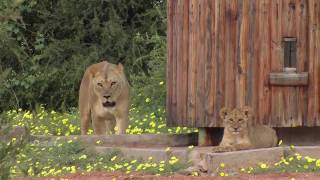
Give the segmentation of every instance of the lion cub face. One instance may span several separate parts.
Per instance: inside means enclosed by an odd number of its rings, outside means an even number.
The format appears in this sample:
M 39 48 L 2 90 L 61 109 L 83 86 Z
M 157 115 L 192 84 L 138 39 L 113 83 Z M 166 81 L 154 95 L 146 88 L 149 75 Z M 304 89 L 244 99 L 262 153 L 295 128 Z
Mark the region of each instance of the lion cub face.
M 241 134 L 242 132 L 247 131 L 248 127 L 248 121 L 250 120 L 251 116 L 251 111 L 249 110 L 250 109 L 246 107 L 242 109 L 235 109 L 231 111 L 226 108 L 221 109 L 220 112 L 220 116 L 223 120 L 224 125 L 225 127 L 225 131 L 226 131 L 231 134 L 238 135 L 236 134 Z
M 123 81 L 121 77 L 123 76 L 123 67 L 120 63 L 119 65 L 108 64 L 107 66 L 103 68 L 103 71 L 97 72 L 93 78 L 93 86 L 94 92 L 98 97 L 101 101 L 103 106 L 106 107 L 111 107 L 115 106 L 117 98 L 120 96 L 122 87 L 123 85 Z

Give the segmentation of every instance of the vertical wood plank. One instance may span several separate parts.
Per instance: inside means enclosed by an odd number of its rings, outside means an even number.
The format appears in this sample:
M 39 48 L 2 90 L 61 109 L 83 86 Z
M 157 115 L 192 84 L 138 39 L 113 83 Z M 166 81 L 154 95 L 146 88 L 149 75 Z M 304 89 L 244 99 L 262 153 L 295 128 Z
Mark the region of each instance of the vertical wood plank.
M 178 1 L 173 1 L 173 7 L 172 5 L 173 11 L 173 26 L 172 37 L 173 41 L 172 44 L 172 64 L 171 62 L 172 73 L 171 77 L 172 85 L 171 83 L 173 90 L 172 88 L 171 99 L 171 108 L 170 106 L 172 113 L 171 117 L 173 120 L 173 126 L 175 126 L 178 124 L 177 119 L 177 90 L 176 92 L 177 86 L 177 64 L 178 58 L 177 60 L 178 42 L 177 44 L 178 39 L 177 37 L 179 26 L 178 21 L 177 21 L 179 16 L 178 15 Z
M 270 49 L 271 45 L 270 28 L 270 2 L 269 0 L 265 0 L 260 3 L 262 3 L 260 7 L 260 21 L 265 23 L 261 23 L 259 27 L 261 28 L 260 31 L 261 34 L 259 43 L 260 41 L 259 66 L 259 73 L 259 109 L 259 123 L 262 124 L 269 124 L 268 119 L 269 113 L 270 115 L 271 110 L 270 97 L 271 99 L 268 83 L 268 76 L 270 72 L 270 66 L 271 60 L 270 53 L 271 55 Z
M 254 107 L 255 111 L 254 111 L 256 116 L 255 117 L 255 122 L 253 123 L 260 123 L 261 118 L 259 117 L 261 116 L 260 111 L 260 105 L 259 103 L 260 99 L 260 95 L 259 91 L 260 91 L 259 87 L 260 83 L 259 84 L 260 78 L 260 74 L 261 68 L 260 70 L 261 64 L 260 56 L 261 42 L 261 32 L 260 34 L 262 23 L 263 23 L 262 19 L 261 4 L 264 2 L 262 1 L 256 1 L 256 7 L 255 7 L 257 12 L 256 15 L 254 38 L 255 43 L 254 50 L 254 57 L 253 55 L 255 62 L 253 67 L 252 67 L 254 71 L 254 76 L 253 80 L 254 84 L 253 93 L 253 102 L 252 107 Z
M 236 31 L 237 23 L 237 11 L 236 2 L 238 1 L 232 0 L 226 0 L 226 9 L 225 14 L 226 18 L 225 31 L 225 40 L 224 42 L 226 51 L 225 56 L 225 64 L 226 62 L 225 71 L 225 92 L 228 96 L 225 96 L 225 106 L 229 108 L 234 108 L 235 106 L 235 93 L 236 95 L 235 86 L 235 65 L 236 57 L 235 59 L 236 45 Z
M 240 1 L 238 7 L 241 11 L 240 11 L 238 16 L 239 18 L 237 24 L 238 22 L 238 31 L 237 36 L 238 40 L 237 55 L 237 73 L 236 88 L 237 96 L 236 94 L 237 100 L 237 105 L 238 107 L 242 107 L 246 105 L 245 101 L 246 91 L 246 84 L 247 64 L 249 52 L 248 50 L 249 42 L 248 44 L 249 34 L 249 1 L 243 1 L 245 2 Z
M 275 0 L 271 2 L 271 39 L 272 43 L 271 46 L 271 72 L 281 72 L 283 68 L 283 58 L 282 56 L 283 52 L 282 45 L 281 28 L 282 4 L 281 0 Z M 281 108 L 282 108 L 283 93 L 279 87 L 273 87 L 275 86 L 271 87 L 271 103 L 272 107 L 271 108 L 271 116 L 270 121 L 273 126 L 280 126 L 281 120 L 282 122 L 282 117 L 283 117 Z
M 206 30 L 206 10 L 207 12 L 206 4 L 207 6 L 206 1 L 198 1 L 198 11 L 197 18 L 199 31 L 197 31 L 197 45 L 196 49 L 197 57 L 197 82 L 196 91 L 197 95 L 196 100 L 196 126 L 198 127 L 202 127 L 204 126 L 203 122 L 205 121 L 205 107 L 204 103 L 206 102 L 205 99 L 205 87 L 206 75 L 205 70 L 206 62 L 207 60 L 205 56 L 207 48 L 205 44 Z
M 214 66 L 213 51 L 214 51 L 212 47 L 213 47 L 212 43 L 214 42 L 214 38 L 215 38 L 213 33 L 214 29 L 214 26 L 215 14 L 212 14 L 213 10 L 211 9 L 214 8 L 215 1 L 209 0 L 205 0 L 205 20 L 204 24 L 205 34 L 204 41 L 205 51 L 204 56 L 206 60 L 205 67 L 205 92 L 204 98 L 205 96 L 204 103 L 205 117 L 203 125 L 208 128 L 214 120 L 214 107 L 213 105 L 215 97 L 215 90 L 214 79 L 215 77 L 214 72 L 215 64 Z
M 298 0 L 297 3 L 297 11 L 295 11 L 296 27 L 295 27 L 297 31 L 297 72 L 307 72 L 308 70 L 308 66 L 307 68 L 308 61 L 313 59 L 311 59 L 307 58 L 307 47 L 308 33 L 307 28 L 308 18 L 307 14 L 308 10 L 307 0 Z M 306 118 L 308 104 L 307 106 L 307 97 L 308 87 L 298 87 L 297 112 L 297 120 L 293 125 L 294 127 L 303 125 L 303 122 Z
M 216 28 L 218 33 L 217 37 L 217 41 L 216 48 L 217 48 L 216 55 L 216 60 L 217 66 L 216 70 L 217 78 L 217 90 L 216 97 L 217 99 L 215 103 L 215 107 L 217 107 L 218 112 L 221 108 L 226 106 L 225 101 L 226 92 L 225 91 L 225 83 L 226 75 L 225 77 L 226 71 L 226 57 L 225 59 L 226 50 L 224 46 L 226 40 L 225 36 L 226 32 L 226 1 L 217 1 L 216 6 L 216 17 L 219 19 L 216 21 L 219 25 L 216 26 Z M 220 126 L 222 126 L 222 121 L 219 117 L 219 121 L 216 123 Z
M 174 41 L 175 47 L 175 63 L 173 67 L 176 68 L 173 70 L 177 73 L 175 73 L 176 85 L 174 91 L 174 95 L 175 93 L 174 99 L 176 102 L 174 100 L 173 104 L 173 109 L 175 112 L 175 121 L 177 124 L 181 124 L 182 116 L 182 108 L 181 104 L 182 99 L 181 95 L 183 80 L 181 74 L 182 72 L 183 74 L 182 64 L 183 66 L 182 42 L 183 22 L 183 16 L 182 18 L 183 12 L 183 1 L 179 0 L 176 0 L 176 5 L 175 28 L 175 43 Z
M 182 102 L 181 102 L 183 107 L 182 118 L 182 124 L 180 125 L 188 126 L 187 111 L 188 106 L 187 102 L 188 96 L 188 82 L 189 82 L 187 78 L 188 76 L 188 71 L 189 57 L 188 52 L 189 54 L 189 1 L 191 0 L 184 0 L 183 3 L 184 4 L 183 11 L 183 63 L 182 67 L 183 71 L 181 75 L 183 78 L 182 77 L 183 84 L 181 94 L 182 98 Z
M 177 13 L 176 20 L 178 26 L 177 27 L 177 62 L 177 84 L 176 88 L 177 102 L 177 110 L 176 114 L 177 114 L 176 120 L 180 127 L 186 125 L 184 120 L 186 119 L 186 115 L 187 111 L 186 107 L 187 101 L 187 83 L 188 61 L 188 56 L 184 55 L 188 52 L 188 18 L 186 18 L 186 16 L 188 17 L 188 6 L 189 8 L 188 0 L 187 1 L 183 0 L 178 0 L 177 3 Z
M 219 8 L 217 8 L 219 5 L 219 0 L 214 0 L 212 1 L 208 0 L 208 2 L 210 2 L 209 12 L 210 19 L 207 21 L 210 21 L 210 35 L 209 33 L 210 39 L 210 45 L 211 49 L 209 49 L 210 53 L 209 51 L 208 57 L 209 55 L 207 64 L 211 66 L 211 73 L 209 74 L 211 77 L 210 82 L 208 79 L 208 83 L 207 87 L 209 88 L 208 95 L 208 110 L 207 108 L 208 116 L 208 121 L 210 122 L 207 122 L 209 127 L 217 127 L 219 119 L 218 114 L 218 109 L 215 104 L 217 100 L 217 80 L 219 75 L 217 73 L 217 68 L 219 68 L 217 65 L 217 56 L 218 50 L 217 50 L 219 45 L 218 42 L 218 38 L 217 36 L 219 32 L 218 31 L 219 26 L 218 21 L 219 12 Z
M 317 124 L 317 119 L 319 122 L 319 58 L 320 58 L 319 54 L 319 50 L 320 46 L 319 41 L 320 36 L 319 31 L 319 10 L 320 2 L 316 0 L 309 0 L 309 22 L 308 27 L 310 39 L 309 40 L 309 46 L 308 44 L 309 50 L 309 78 L 308 101 L 308 113 L 306 125 L 309 126 L 313 126 Z
M 196 34 L 198 30 L 197 16 L 198 10 L 198 1 L 196 0 L 190 0 L 189 5 L 190 10 L 189 13 L 189 21 L 190 19 L 189 28 L 189 38 L 190 42 L 189 47 L 189 58 L 190 58 L 188 70 L 188 81 L 189 79 L 188 88 L 188 116 L 189 124 L 194 127 L 196 127 L 195 125 L 196 113 L 196 91 L 197 81 L 196 77 L 197 73 L 197 65 L 196 67 L 197 61 L 197 54 L 195 50 L 197 47 L 197 38 Z
M 247 62 L 248 68 L 247 67 L 246 87 L 246 105 L 250 106 L 252 109 L 254 114 L 256 114 L 256 106 L 255 101 L 256 97 L 255 94 L 255 90 L 256 78 L 255 80 L 256 73 L 255 69 L 256 65 L 255 51 L 256 43 L 256 28 L 257 10 L 256 5 L 257 1 L 249 1 L 249 31 L 248 44 L 249 42 L 248 49 L 248 58 Z
M 166 119 L 168 126 L 172 126 L 174 121 L 172 117 L 172 115 L 174 112 L 173 113 L 171 109 L 172 103 L 172 92 L 173 86 L 172 81 L 172 77 L 173 71 L 172 73 L 173 55 L 173 50 L 172 52 L 173 44 L 173 34 L 172 36 L 173 28 L 173 1 L 169 1 L 171 0 L 167 1 L 167 20 L 168 18 L 167 27 L 167 71 L 166 78 L 167 82 L 166 83 L 167 85 L 166 90 L 167 88 L 166 107 L 166 115 L 167 113 Z

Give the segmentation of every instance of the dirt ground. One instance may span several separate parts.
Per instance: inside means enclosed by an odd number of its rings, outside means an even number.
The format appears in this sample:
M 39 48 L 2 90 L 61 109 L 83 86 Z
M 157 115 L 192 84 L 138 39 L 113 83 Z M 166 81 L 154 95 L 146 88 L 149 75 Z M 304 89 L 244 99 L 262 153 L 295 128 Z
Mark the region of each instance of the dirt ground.
M 207 176 L 195 177 L 178 175 L 168 176 L 159 176 L 151 175 L 140 173 L 136 173 L 126 174 L 119 172 L 105 173 L 107 172 L 93 172 L 95 173 L 77 174 L 72 174 L 60 177 L 48 178 L 45 179 L 74 180 L 130 180 L 154 180 L 152 179 L 159 180 L 194 180 L 218 180 L 222 179 L 231 180 L 274 180 L 272 179 L 281 180 L 316 180 L 320 179 L 320 174 L 310 173 L 291 173 L 275 174 L 267 173 L 269 174 L 251 175 L 246 175 L 248 174 L 227 177 Z

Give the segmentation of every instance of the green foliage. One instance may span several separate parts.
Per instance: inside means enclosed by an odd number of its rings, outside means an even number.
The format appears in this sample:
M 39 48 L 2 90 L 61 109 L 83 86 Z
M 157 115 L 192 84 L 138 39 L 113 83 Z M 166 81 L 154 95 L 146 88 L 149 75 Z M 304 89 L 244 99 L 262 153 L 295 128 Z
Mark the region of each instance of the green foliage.
M 46 111 L 42 106 L 36 111 L 32 112 L 28 111 L 17 110 L 8 111 L 2 114 L 2 119 L 10 120 L 6 122 L 3 122 L 11 125 L 22 126 L 28 127 L 32 135 L 54 135 L 58 136 L 79 135 L 80 133 L 80 122 L 77 111 L 69 113 L 63 113 L 52 111 Z M 156 111 L 150 113 L 147 111 L 141 109 L 143 108 L 137 107 L 132 105 L 129 111 L 129 127 L 127 130 L 128 134 L 156 133 L 190 133 L 198 130 L 184 127 L 167 128 L 165 122 L 165 112 L 163 107 L 159 106 Z M 146 107 L 150 104 L 152 104 L 152 100 L 151 102 L 141 105 L 142 107 Z M 93 133 L 92 128 L 88 132 Z
M 5 0 L 0 2 L 0 82 L 4 85 L 0 87 L 0 110 L 16 109 L 20 107 L 24 109 L 34 109 L 40 104 L 44 104 L 46 108 L 63 110 L 77 106 L 79 84 L 85 69 L 89 64 L 98 62 L 105 58 L 114 63 L 124 63 L 134 93 L 147 93 L 147 97 L 157 97 L 158 102 L 164 104 L 164 86 L 158 90 L 152 86 L 164 80 L 165 62 L 165 41 L 166 19 L 165 2 L 160 0 L 69 0 Z M 142 101 L 135 98 L 134 102 Z

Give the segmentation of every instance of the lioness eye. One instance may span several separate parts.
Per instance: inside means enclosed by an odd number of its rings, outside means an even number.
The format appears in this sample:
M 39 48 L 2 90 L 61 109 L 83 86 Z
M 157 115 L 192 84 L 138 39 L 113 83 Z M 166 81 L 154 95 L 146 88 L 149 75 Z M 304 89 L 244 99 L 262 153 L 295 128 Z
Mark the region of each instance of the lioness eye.
M 102 83 L 97 83 L 98 86 L 103 87 Z
M 233 119 L 230 119 L 231 122 L 233 122 Z
M 115 82 L 111 82 L 111 86 L 115 85 L 117 83 Z

